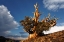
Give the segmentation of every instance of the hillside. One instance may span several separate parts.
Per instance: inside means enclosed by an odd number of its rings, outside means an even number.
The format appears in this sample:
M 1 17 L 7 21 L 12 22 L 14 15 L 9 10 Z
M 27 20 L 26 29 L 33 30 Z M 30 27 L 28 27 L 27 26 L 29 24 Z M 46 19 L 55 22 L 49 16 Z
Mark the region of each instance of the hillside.
M 22 42 L 64 42 L 64 29 L 63 31 L 55 32 L 56 33 L 47 34 L 44 36 L 34 38 L 23 40 L 25 41 L 19 41 Z
M 11 38 L 6 38 L 2 36 L 0 36 L 0 42 L 19 42 L 19 40 L 9 39 Z

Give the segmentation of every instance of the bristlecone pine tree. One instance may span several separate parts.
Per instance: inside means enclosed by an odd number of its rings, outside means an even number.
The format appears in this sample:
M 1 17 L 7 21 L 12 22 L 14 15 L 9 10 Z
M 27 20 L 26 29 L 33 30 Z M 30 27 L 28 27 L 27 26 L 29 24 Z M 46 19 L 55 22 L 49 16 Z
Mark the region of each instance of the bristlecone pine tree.
M 29 33 L 29 38 L 34 38 L 35 37 L 44 35 L 43 31 L 50 30 L 48 29 L 56 25 L 56 22 L 57 18 L 50 18 L 50 14 L 48 14 L 48 16 L 41 21 L 39 21 L 39 16 L 41 15 L 38 10 L 38 7 L 37 2 L 35 6 L 34 4 L 35 9 L 34 16 L 33 18 L 26 16 L 25 19 L 20 21 L 21 25 L 23 26 L 25 31 Z

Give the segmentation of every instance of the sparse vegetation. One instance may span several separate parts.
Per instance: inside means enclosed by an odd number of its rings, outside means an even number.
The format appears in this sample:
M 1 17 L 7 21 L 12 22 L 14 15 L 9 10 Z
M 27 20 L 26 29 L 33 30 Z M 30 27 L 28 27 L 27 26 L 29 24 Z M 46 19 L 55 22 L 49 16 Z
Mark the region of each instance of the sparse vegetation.
M 45 36 L 43 36 L 35 38 L 27 39 L 19 42 L 64 42 L 64 30 L 62 31 L 57 32 L 49 34 L 48 34 Z

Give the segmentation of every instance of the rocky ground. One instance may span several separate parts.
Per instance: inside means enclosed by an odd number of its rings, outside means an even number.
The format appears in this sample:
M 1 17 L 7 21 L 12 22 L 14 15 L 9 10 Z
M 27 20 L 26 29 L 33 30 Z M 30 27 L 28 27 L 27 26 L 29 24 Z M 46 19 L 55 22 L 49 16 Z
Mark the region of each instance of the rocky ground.
M 64 42 L 64 29 L 63 31 L 55 32 L 56 33 L 47 34 L 47 35 L 34 38 L 28 39 L 21 41 L 19 42 Z

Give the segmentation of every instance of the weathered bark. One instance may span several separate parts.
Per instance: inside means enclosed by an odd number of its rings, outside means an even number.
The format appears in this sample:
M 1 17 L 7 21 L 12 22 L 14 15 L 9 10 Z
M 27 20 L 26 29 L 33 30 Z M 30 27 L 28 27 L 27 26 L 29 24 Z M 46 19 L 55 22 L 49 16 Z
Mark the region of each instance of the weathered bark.
M 38 35 L 35 31 L 33 34 L 29 34 L 29 38 L 34 38 L 38 36 Z
M 35 38 L 40 36 L 44 36 L 44 33 L 38 33 L 40 34 L 36 33 L 36 31 L 33 33 L 28 35 L 30 36 L 27 38 Z

